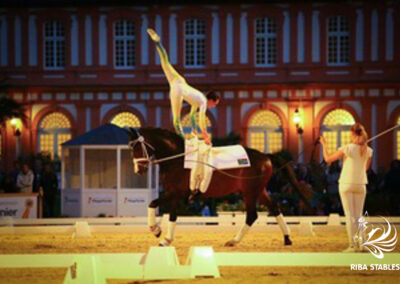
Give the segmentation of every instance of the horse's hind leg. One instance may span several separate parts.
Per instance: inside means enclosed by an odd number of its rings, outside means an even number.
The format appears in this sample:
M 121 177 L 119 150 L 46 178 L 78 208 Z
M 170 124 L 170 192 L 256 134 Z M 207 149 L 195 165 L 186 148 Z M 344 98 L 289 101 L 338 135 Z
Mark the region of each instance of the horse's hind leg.
M 277 203 L 273 200 L 272 199 L 266 191 L 263 191 L 262 196 L 262 198 L 260 198 L 260 202 L 267 206 L 269 210 L 269 215 L 271 216 L 275 216 L 275 217 L 280 228 L 284 236 L 284 245 L 292 245 L 292 242 L 290 238 L 290 230 L 286 222 L 283 217 L 283 215 L 280 208 Z
M 250 199 L 249 201 L 245 196 L 246 210 L 246 220 L 245 224 L 243 224 L 241 228 L 233 239 L 224 244 L 226 245 L 224 246 L 231 247 L 232 247 L 238 244 L 249 230 L 252 225 L 256 220 L 258 216 L 256 208 L 256 200 Z
M 169 220 L 167 229 L 167 233 L 165 237 L 161 242 L 160 240 L 159 246 L 170 246 L 174 239 L 174 235 L 176 226 L 177 214 L 178 201 L 177 198 L 171 198 L 171 200 L 169 208 Z

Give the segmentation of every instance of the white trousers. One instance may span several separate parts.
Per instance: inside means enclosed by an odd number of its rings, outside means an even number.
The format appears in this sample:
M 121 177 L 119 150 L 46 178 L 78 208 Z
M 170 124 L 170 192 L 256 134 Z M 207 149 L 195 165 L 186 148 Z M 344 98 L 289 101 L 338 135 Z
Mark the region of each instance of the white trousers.
M 203 193 L 205 193 L 210 183 L 212 176 L 213 168 L 207 166 L 209 159 L 211 148 L 211 146 L 205 144 L 204 141 L 198 141 L 196 138 L 196 142 L 198 142 L 198 150 L 195 154 L 195 160 L 199 162 L 194 163 L 191 171 L 190 180 L 190 187 L 191 191 L 198 189 Z
M 366 186 L 362 184 L 339 184 L 339 192 L 340 196 L 346 219 L 346 226 L 349 242 L 349 246 L 356 247 L 357 245 L 355 242 L 354 238 L 358 232 L 358 222 L 359 218 L 363 215 L 363 210 L 366 194 Z

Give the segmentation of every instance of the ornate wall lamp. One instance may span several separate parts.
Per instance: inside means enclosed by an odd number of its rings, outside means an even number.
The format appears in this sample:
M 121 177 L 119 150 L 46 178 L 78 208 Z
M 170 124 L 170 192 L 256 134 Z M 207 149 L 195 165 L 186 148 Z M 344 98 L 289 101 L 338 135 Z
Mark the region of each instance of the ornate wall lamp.
M 296 108 L 296 109 L 293 116 L 293 122 L 296 126 L 297 132 L 299 135 L 303 134 L 303 118 L 301 110 L 298 109 L 300 108 Z

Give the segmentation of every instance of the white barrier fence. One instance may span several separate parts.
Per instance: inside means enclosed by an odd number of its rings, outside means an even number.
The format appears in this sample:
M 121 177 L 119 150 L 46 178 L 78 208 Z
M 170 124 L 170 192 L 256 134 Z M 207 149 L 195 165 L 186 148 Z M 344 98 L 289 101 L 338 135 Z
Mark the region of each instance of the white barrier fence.
M 81 232 L 87 231 L 92 232 L 147 232 L 147 217 L 113 217 L 111 218 L 65 218 L 43 219 L 20 219 L 4 218 L 0 219 L 0 234 L 35 234 L 58 233 L 74 233 L 78 230 Z M 241 212 L 226 213 L 225 212 L 216 217 L 179 217 L 177 221 L 179 230 L 184 231 L 192 231 L 194 225 L 198 231 L 222 231 L 226 230 L 230 231 L 235 230 L 245 222 L 245 215 Z M 289 226 L 296 229 L 303 227 L 308 228 L 302 231 L 312 231 L 312 227 L 321 225 L 334 226 L 345 225 L 345 217 L 333 213 L 328 216 L 292 216 L 284 217 Z M 279 230 L 277 224 L 275 217 L 271 216 L 260 215 L 253 226 L 253 230 L 261 229 L 264 230 Z M 367 222 L 374 224 L 381 224 L 386 223 L 382 217 L 372 216 L 366 218 Z M 161 226 L 166 226 L 169 216 L 167 214 L 157 218 Z M 400 217 L 386 217 L 394 225 L 400 225 Z

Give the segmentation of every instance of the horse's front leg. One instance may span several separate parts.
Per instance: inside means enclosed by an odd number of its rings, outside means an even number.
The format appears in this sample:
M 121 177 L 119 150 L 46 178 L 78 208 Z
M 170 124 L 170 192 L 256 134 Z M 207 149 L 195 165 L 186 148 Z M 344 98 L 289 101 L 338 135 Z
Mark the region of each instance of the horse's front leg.
M 156 222 L 156 209 L 159 205 L 160 201 L 160 199 L 155 199 L 149 204 L 148 209 L 148 225 L 151 232 L 155 237 L 159 238 L 162 232 L 161 228 Z
M 258 217 L 258 215 L 256 210 L 255 203 L 253 207 L 252 205 L 249 209 L 247 205 L 246 208 L 246 222 L 241 228 L 233 239 L 225 243 L 226 248 L 227 247 L 232 247 L 236 245 L 242 240 L 245 235 L 250 229 L 250 228 L 254 222 L 255 222 Z
M 169 220 L 167 229 L 167 233 L 165 237 L 161 242 L 160 240 L 159 246 L 165 247 L 166 246 L 170 246 L 172 243 L 174 239 L 175 230 L 176 226 L 177 214 L 177 210 L 178 204 L 177 197 L 173 197 L 171 200 L 169 210 Z

